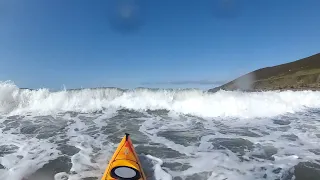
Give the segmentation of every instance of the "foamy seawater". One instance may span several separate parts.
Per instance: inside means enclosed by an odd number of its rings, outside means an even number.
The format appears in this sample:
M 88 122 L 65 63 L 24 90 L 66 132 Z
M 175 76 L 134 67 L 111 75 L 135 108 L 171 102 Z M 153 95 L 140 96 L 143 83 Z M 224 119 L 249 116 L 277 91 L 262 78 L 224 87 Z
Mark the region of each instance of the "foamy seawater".
M 271 92 L 249 93 L 221 91 L 213 94 L 198 90 L 161 90 L 139 89 L 127 91 L 116 89 L 89 89 L 70 91 L 51 92 L 46 89 L 36 90 L 21 90 L 10 82 L 1 82 L 0 90 L 0 179 L 7 180 L 79 180 L 100 179 L 114 151 L 125 132 L 130 133 L 137 152 L 140 157 L 148 180 L 230 180 L 277 179 L 281 180 L 302 179 L 320 179 L 320 92 L 305 91 L 301 92 Z

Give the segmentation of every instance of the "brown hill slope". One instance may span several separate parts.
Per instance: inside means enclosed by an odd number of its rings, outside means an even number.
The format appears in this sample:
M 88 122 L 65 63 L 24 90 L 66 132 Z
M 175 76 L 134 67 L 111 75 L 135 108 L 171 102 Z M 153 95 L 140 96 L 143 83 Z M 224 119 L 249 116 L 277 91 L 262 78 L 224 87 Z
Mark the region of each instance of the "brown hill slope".
M 256 70 L 250 73 L 244 75 L 228 83 L 216 88 L 208 90 L 210 92 L 214 92 L 221 89 L 226 90 L 234 90 L 253 91 L 276 90 L 285 90 L 290 89 L 294 90 L 309 89 L 313 90 L 316 89 L 320 89 L 320 53 L 292 62 L 271 67 L 268 67 Z

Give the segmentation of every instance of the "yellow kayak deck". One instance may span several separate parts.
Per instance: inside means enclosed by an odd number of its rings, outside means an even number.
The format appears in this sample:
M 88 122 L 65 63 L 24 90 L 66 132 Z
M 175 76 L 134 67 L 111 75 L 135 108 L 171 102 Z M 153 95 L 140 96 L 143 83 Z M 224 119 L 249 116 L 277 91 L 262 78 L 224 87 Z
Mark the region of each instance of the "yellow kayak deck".
M 110 160 L 102 178 L 102 180 L 146 180 L 146 177 L 144 173 L 142 168 L 141 163 L 138 157 L 131 140 L 129 136 L 130 135 L 126 133 L 119 144 L 112 157 Z

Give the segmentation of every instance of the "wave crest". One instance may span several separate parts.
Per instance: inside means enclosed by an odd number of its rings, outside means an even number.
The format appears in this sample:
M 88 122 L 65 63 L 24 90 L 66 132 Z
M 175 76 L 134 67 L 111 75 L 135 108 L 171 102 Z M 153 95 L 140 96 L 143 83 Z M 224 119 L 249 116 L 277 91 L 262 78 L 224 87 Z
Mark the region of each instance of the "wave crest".
M 258 117 L 268 117 L 288 113 L 292 113 L 303 110 L 306 108 L 316 108 L 320 107 L 320 92 L 312 91 L 299 91 L 295 92 L 291 91 L 275 92 L 236 92 L 220 91 L 216 93 L 209 93 L 205 91 L 197 90 L 167 90 L 163 89 L 159 90 L 145 89 L 140 88 L 126 91 L 115 88 L 102 88 L 74 90 L 69 91 L 67 90 L 51 92 L 47 89 L 29 90 L 31 89 L 20 89 L 11 81 L 0 82 L 0 114 L 15 115 L 30 113 L 43 114 L 50 114 L 68 111 L 87 113 L 101 111 L 124 109 L 129 109 L 137 111 L 156 110 L 164 109 L 178 113 L 189 114 L 204 117 L 222 117 L 227 116 L 247 118 Z

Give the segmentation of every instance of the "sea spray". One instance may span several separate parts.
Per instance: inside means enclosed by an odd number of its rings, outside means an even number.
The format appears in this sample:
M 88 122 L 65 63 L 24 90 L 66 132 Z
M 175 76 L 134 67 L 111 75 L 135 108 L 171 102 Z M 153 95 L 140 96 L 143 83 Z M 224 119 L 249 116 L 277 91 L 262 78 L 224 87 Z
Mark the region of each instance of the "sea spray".
M 183 114 L 188 114 L 203 117 L 239 117 L 243 118 L 264 117 L 270 117 L 288 113 L 292 113 L 302 111 L 306 108 L 316 108 L 320 107 L 320 92 L 308 91 L 258 92 L 252 92 L 248 93 L 236 91 L 221 91 L 214 93 L 198 90 L 170 90 L 162 89 L 158 90 L 142 89 L 134 89 L 125 91 L 114 88 L 86 89 L 51 92 L 47 89 L 30 90 L 28 89 L 19 89 L 16 85 L 11 82 L 0 82 L 0 113 L 10 115 L 19 115 L 29 113 L 35 113 L 39 115 L 45 115 L 68 111 L 86 113 L 124 109 L 137 111 L 156 110 L 165 110 Z

